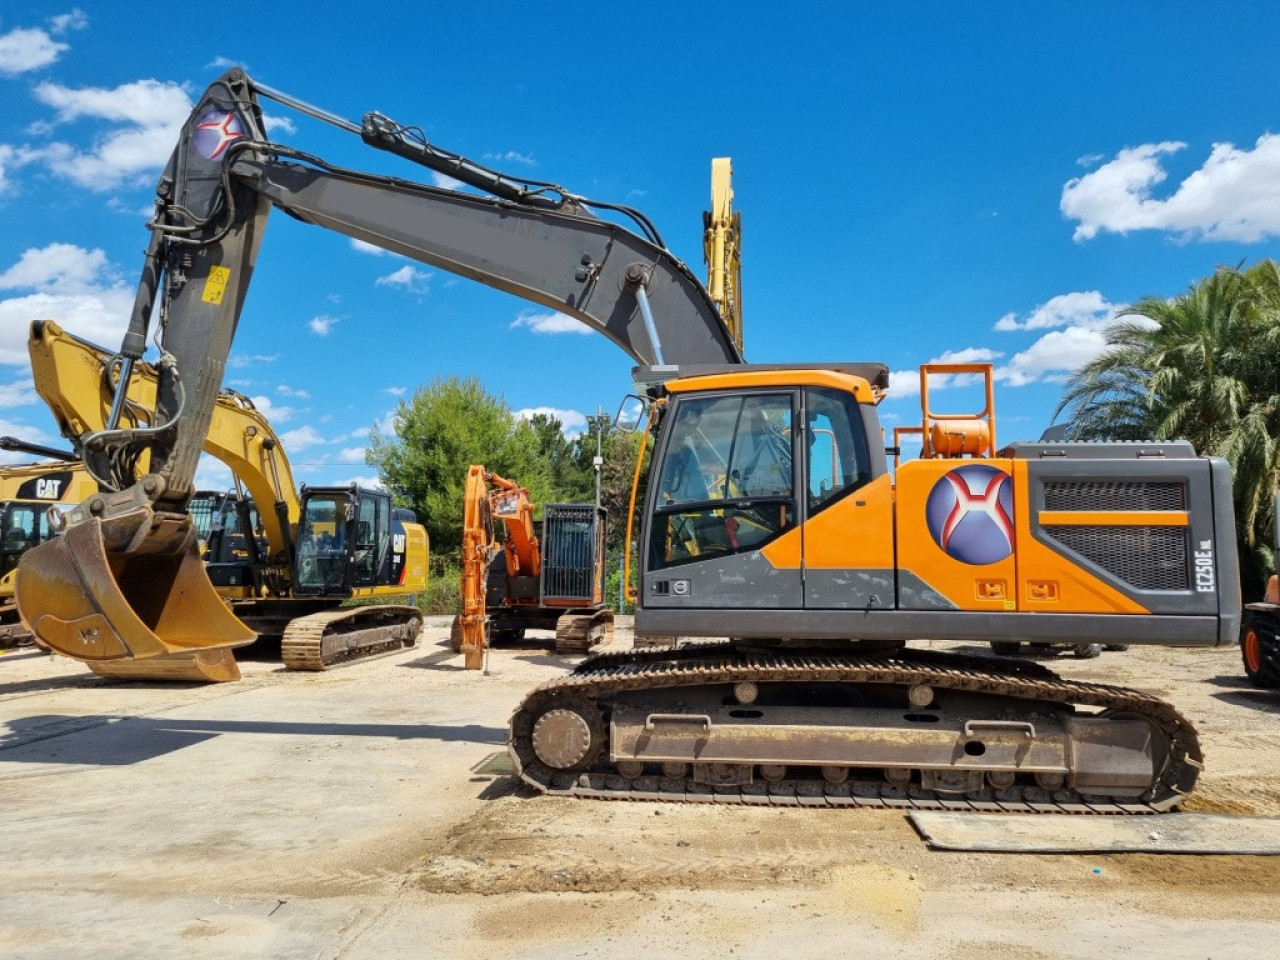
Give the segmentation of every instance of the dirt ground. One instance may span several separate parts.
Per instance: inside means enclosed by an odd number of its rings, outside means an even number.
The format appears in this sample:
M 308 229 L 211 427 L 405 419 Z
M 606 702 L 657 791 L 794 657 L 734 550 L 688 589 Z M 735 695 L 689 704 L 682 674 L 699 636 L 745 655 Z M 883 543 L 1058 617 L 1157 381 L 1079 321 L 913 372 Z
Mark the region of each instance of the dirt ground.
M 502 744 L 509 713 L 527 690 L 573 665 L 542 644 L 491 652 L 488 676 L 465 671 L 446 645 L 447 621 L 431 624 L 417 649 L 319 674 L 288 673 L 272 662 L 245 662 L 242 682 L 219 686 L 149 685 L 102 680 L 73 662 L 26 650 L 0 656 L 0 788 L 5 884 L 0 893 L 0 957 L 550 957 L 825 956 L 899 957 L 911 950 L 941 959 L 1274 957 L 1280 944 L 1280 857 L 944 853 L 928 849 L 901 811 L 781 809 L 551 799 L 535 796 L 512 780 Z M 1188 811 L 1280 817 L 1280 692 L 1254 691 L 1244 682 L 1237 652 L 1132 647 L 1088 662 L 1055 655 L 1052 667 L 1067 676 L 1139 687 L 1171 700 L 1199 729 L 1208 764 Z

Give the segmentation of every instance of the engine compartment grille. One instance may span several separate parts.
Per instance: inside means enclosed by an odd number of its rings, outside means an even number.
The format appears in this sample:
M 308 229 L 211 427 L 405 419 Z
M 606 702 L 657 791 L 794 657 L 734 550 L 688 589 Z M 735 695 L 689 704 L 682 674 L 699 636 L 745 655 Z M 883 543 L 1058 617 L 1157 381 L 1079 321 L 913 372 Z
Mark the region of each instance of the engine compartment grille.
M 1172 481 L 1145 482 L 1141 481 L 1046 481 L 1044 485 L 1045 509 L 1050 510 L 1142 511 L 1179 511 L 1187 509 L 1186 487 L 1182 482 Z

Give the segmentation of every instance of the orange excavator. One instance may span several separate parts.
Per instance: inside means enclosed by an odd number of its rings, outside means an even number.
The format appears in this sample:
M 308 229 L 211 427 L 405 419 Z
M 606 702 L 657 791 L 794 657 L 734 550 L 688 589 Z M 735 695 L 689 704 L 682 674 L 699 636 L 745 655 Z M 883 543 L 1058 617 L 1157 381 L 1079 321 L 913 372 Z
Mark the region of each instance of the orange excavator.
M 584 653 L 598 643 L 607 642 L 612 633 L 613 612 L 604 606 L 605 511 L 590 504 L 546 504 L 540 535 L 534 518 L 535 508 L 527 489 L 477 464 L 470 466 L 464 489 L 464 521 L 462 555 L 462 611 L 451 628 L 451 647 L 464 653 L 468 670 L 482 667 L 484 649 L 492 643 L 519 642 L 527 629 L 554 629 L 556 653 L 562 654 Z M 500 542 L 494 534 L 494 523 L 501 524 L 505 532 Z
M 1065 680 L 1034 662 L 907 647 L 910 641 L 1110 642 L 1200 647 L 1237 644 L 1241 612 L 1229 465 L 1180 443 L 1020 443 L 997 447 L 992 422 L 969 430 L 925 421 L 923 431 L 961 439 L 889 473 L 878 407 L 888 389 L 888 367 L 877 362 L 746 363 L 708 293 L 640 212 L 496 172 L 429 144 L 419 130 L 373 112 L 354 125 L 231 71 L 203 93 L 161 179 L 133 315 L 119 354 L 120 384 L 145 351 L 154 301 L 159 300 L 159 388 L 146 430 L 121 426 L 114 405 L 103 429 L 75 438 L 109 491 L 70 511 L 66 534 L 26 552 L 19 567 L 18 602 L 26 619 L 53 647 L 93 642 L 104 657 L 139 658 L 235 645 L 241 626 L 223 609 L 203 570 L 185 506 L 268 216 L 273 208 L 563 312 L 607 336 L 633 357 L 653 446 L 644 498 L 634 492 L 627 539 L 637 543 L 636 635 L 720 638 L 719 642 L 600 654 L 529 694 L 512 715 L 508 745 L 522 780 L 549 795 L 796 805 L 1128 813 L 1169 811 L 1192 791 L 1204 761 L 1195 729 L 1172 705 L 1146 692 Z M 359 135 L 365 142 L 468 184 L 466 193 L 340 167 L 267 137 L 258 98 L 261 94 Z M 634 231 L 603 217 L 629 217 Z

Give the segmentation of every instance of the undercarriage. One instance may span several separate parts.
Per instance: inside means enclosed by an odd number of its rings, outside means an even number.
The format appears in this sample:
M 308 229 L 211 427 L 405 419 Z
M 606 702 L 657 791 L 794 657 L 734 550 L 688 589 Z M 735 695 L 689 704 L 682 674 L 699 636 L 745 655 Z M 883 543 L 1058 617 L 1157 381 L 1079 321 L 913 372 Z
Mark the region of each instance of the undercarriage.
M 1062 679 L 1039 664 L 916 650 L 859 654 L 806 648 L 764 649 L 712 643 L 591 657 L 569 675 L 534 690 L 512 716 L 510 750 L 522 780 L 544 793 L 580 797 L 786 805 L 903 807 L 1027 812 L 1152 813 L 1173 809 L 1193 788 L 1203 762 L 1195 730 L 1168 703 L 1137 691 Z

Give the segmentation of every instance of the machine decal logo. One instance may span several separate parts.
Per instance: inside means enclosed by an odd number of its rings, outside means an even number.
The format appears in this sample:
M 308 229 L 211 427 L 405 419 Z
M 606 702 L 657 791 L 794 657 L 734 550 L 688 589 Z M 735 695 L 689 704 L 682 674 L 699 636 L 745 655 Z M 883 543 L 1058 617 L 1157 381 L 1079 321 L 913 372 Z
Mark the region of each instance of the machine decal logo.
M 197 150 L 206 159 L 215 160 L 221 157 L 231 143 L 246 136 L 238 116 L 234 112 L 218 111 L 210 111 L 200 117 L 195 128 L 194 143 Z
M 949 471 L 936 482 L 926 501 L 926 521 L 934 542 L 951 557 L 967 564 L 980 565 L 998 562 L 1008 557 L 1013 551 L 1014 533 L 1011 477 L 1006 473 L 988 465 L 972 464 Z

